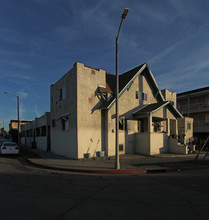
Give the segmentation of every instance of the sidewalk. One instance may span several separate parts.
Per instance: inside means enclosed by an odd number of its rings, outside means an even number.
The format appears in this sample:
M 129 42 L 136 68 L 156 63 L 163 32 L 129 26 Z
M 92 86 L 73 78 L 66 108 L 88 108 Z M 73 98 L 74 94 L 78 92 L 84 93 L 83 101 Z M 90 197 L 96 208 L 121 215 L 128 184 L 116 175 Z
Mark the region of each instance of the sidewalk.
M 133 155 L 120 155 L 120 170 L 115 170 L 115 157 L 98 157 L 94 158 L 86 159 L 73 160 L 62 156 L 57 155 L 51 152 L 46 152 L 39 149 L 24 147 L 22 148 L 32 153 L 32 156 L 26 154 L 24 157 L 26 160 L 34 165 L 45 168 L 58 170 L 65 171 L 77 172 L 90 173 L 105 173 L 109 174 L 124 173 L 137 173 L 160 172 L 173 171 L 189 167 L 181 167 L 182 161 L 188 161 L 192 162 L 196 156 L 196 154 L 181 155 L 171 154 L 161 154 L 153 156 Z M 169 163 L 172 162 L 176 164 L 174 167 L 166 166 L 166 164 L 162 166 L 162 163 Z M 200 166 L 193 166 L 189 168 L 197 168 Z M 200 158 L 205 155 L 201 153 Z

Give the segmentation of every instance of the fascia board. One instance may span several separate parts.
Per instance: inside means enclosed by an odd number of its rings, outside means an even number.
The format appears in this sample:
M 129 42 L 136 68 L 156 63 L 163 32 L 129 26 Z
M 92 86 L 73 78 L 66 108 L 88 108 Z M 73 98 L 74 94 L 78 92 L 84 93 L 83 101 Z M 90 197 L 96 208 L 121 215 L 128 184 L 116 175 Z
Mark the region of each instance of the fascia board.
M 164 100 L 165 102 L 165 100 L 162 94 L 160 89 L 159 88 L 157 83 L 149 67 L 148 68 L 148 64 L 147 66 L 148 70 L 150 74 L 152 80 L 158 91 L 158 93 L 160 96 L 163 102 Z
M 142 73 L 143 70 L 147 67 L 147 63 L 145 63 L 140 69 L 133 77 L 126 85 L 121 91 L 118 95 L 118 97 L 119 99 L 122 95 L 127 89 L 127 88 L 130 84 L 131 83 L 135 80 L 138 75 Z M 113 105 L 115 103 L 116 99 L 114 99 L 107 108 L 108 108 L 109 111 L 110 109 Z
M 169 101 L 165 103 L 156 109 L 151 112 L 152 114 L 158 111 L 162 108 L 168 105 L 170 102 Z
M 178 118 L 183 118 L 182 114 L 175 108 L 176 107 L 172 105 L 170 101 L 167 102 L 158 108 L 153 111 L 152 110 L 152 114 L 156 112 L 162 108 L 168 106 L 169 105 L 176 114 L 178 116 L 180 117 Z

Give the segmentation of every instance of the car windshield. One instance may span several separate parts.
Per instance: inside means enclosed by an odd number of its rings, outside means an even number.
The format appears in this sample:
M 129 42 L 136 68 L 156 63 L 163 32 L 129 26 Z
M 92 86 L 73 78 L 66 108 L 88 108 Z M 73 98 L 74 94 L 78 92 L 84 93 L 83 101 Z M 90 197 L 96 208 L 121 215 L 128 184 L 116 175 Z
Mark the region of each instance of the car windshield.
M 4 146 L 15 146 L 16 147 L 17 146 L 16 143 L 4 143 Z

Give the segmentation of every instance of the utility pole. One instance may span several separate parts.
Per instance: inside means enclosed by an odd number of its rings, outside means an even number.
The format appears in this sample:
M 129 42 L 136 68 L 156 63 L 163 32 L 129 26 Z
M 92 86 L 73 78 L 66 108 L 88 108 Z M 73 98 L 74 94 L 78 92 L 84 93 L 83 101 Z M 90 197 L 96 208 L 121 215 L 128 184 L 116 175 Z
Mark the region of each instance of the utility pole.
M 116 144 L 115 149 L 116 147 L 115 152 L 115 169 L 120 169 L 119 154 L 119 144 L 118 135 L 119 125 L 118 108 L 118 99 L 119 89 L 119 85 L 118 62 L 118 45 L 119 35 L 121 27 L 123 21 L 127 16 L 129 9 L 127 8 L 125 8 L 121 17 L 121 20 L 116 39 L 116 134 L 115 139 Z

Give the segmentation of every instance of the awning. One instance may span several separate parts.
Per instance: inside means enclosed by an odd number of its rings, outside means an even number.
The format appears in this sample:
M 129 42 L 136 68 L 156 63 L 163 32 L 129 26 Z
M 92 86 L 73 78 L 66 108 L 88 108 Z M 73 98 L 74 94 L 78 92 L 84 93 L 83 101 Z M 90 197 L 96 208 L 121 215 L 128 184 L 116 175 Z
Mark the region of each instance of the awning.
M 67 113 L 66 113 L 62 115 L 61 114 L 59 118 L 58 119 L 58 120 L 63 119 L 64 120 L 68 120 L 68 118 L 70 114 L 69 112 Z

